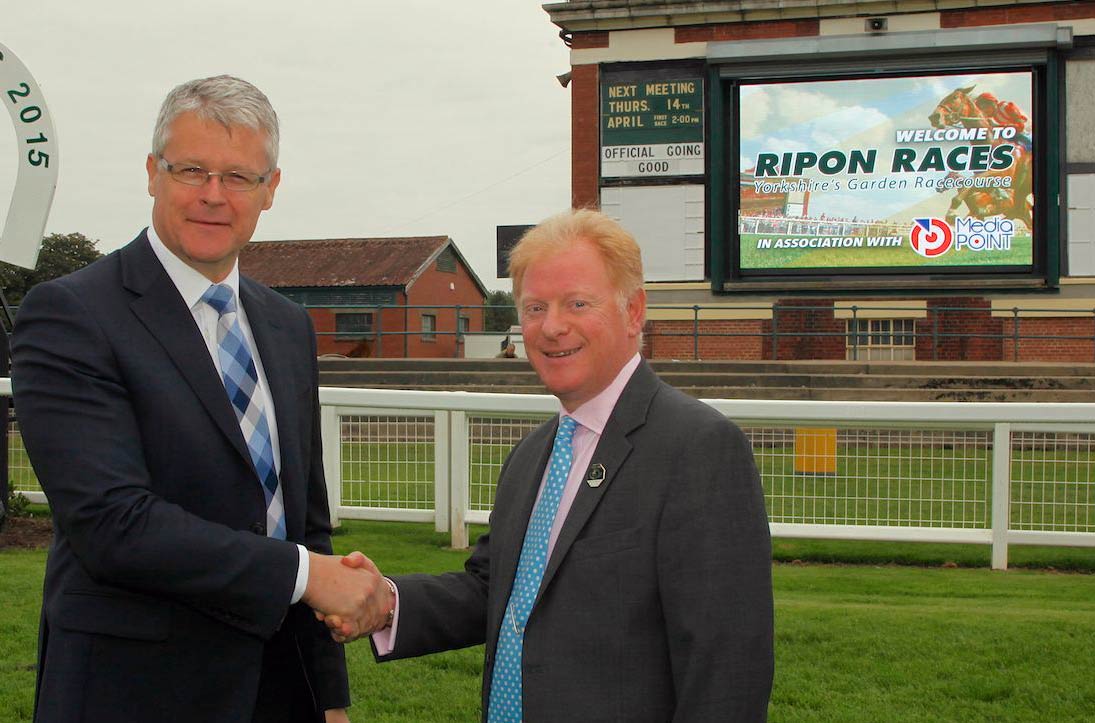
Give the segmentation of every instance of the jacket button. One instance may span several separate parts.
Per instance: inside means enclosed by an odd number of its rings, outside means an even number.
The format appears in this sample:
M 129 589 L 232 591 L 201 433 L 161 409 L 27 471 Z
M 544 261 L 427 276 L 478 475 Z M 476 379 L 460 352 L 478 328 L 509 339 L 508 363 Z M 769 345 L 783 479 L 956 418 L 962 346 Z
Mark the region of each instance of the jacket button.
M 250 526 L 250 531 L 255 534 L 265 536 L 267 532 L 265 524 L 260 522 L 256 522 Z

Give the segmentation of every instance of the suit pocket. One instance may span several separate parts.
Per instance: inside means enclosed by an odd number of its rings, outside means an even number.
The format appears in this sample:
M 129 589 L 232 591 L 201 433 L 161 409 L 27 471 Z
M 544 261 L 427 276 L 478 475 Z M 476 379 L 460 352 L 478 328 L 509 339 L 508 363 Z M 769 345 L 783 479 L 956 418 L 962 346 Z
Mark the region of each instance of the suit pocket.
M 639 528 L 627 528 L 621 530 L 593 537 L 583 538 L 575 541 L 570 551 L 571 559 L 584 559 L 614 554 L 639 547 Z
M 103 591 L 77 591 L 65 592 L 49 616 L 51 625 L 70 631 L 98 634 L 147 641 L 163 641 L 167 639 L 170 628 L 170 605 L 164 601 L 153 598 Z

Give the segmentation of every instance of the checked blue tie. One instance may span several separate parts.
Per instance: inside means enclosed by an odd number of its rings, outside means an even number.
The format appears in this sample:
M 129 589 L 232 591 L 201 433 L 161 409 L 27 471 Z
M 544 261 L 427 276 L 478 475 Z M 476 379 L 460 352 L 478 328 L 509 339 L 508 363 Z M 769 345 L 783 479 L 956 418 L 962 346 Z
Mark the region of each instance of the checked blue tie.
M 572 462 L 572 440 L 577 424 L 572 417 L 562 416 L 554 442 L 547 480 L 526 531 L 514 583 L 500 630 L 496 652 L 489 698 L 488 723 L 516 723 L 522 721 L 522 663 L 524 631 L 541 584 L 547 561 L 547 551 L 550 534 Z
M 223 383 L 237 418 L 265 496 L 266 504 L 266 527 L 268 536 L 283 539 L 287 538 L 282 499 L 277 493 L 279 484 L 273 457 L 273 448 L 268 421 L 258 389 L 258 375 L 252 354 L 238 320 L 235 296 L 231 287 L 223 284 L 209 286 L 201 299 L 219 314 L 217 333 L 217 351 Z

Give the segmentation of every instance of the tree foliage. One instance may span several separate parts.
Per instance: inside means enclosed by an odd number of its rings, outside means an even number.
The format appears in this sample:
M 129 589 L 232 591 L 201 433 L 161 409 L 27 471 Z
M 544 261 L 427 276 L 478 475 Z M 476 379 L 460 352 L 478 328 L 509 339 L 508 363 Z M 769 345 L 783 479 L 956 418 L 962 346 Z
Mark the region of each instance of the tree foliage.
M 493 291 L 488 294 L 486 301 L 486 307 L 484 311 L 484 325 L 486 331 L 497 332 L 508 332 L 511 326 L 517 324 L 517 315 L 512 293 L 508 291 Z
M 0 284 L 9 302 L 17 304 L 31 287 L 40 282 L 53 279 L 82 268 L 103 255 L 96 247 L 97 242 L 89 239 L 81 233 L 61 234 L 54 233 L 44 238 L 35 269 L 29 270 L 0 262 Z

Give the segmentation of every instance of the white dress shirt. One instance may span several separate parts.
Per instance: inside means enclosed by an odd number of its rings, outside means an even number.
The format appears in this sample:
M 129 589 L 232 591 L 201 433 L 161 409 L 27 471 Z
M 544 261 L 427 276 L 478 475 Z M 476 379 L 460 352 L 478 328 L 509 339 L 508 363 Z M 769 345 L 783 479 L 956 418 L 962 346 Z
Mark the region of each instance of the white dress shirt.
M 217 329 L 220 315 L 210 305 L 202 301 L 201 297 L 212 284 L 210 280 L 186 263 L 167 248 L 150 224 L 146 232 L 152 249 L 191 312 L 197 327 L 206 343 L 207 350 L 220 376 L 221 372 L 218 351 Z M 237 301 L 237 320 L 250 347 L 258 376 L 257 391 L 260 396 L 266 415 L 270 433 L 275 471 L 280 474 L 280 449 L 274 404 L 262 363 L 243 304 L 239 298 L 239 273 L 237 260 L 226 278 L 219 283 L 230 286 Z M 308 581 L 309 563 L 306 549 L 298 544 L 298 568 L 294 591 L 290 604 L 296 603 L 303 595 Z M 280 483 L 274 494 L 281 502 L 282 490 Z M 256 476 L 255 484 L 260 484 Z

